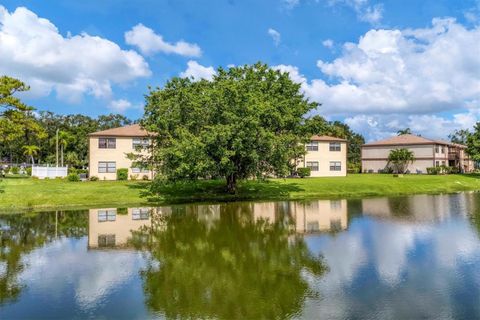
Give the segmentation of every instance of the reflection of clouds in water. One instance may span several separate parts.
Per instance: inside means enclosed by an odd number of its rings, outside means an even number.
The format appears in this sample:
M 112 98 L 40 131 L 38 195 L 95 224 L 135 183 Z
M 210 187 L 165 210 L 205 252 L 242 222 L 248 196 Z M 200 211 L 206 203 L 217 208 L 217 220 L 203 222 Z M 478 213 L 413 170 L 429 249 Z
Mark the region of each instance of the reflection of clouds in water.
M 63 293 L 69 286 L 73 286 L 77 303 L 83 310 L 94 308 L 108 294 L 115 290 L 133 276 L 137 275 L 139 268 L 143 266 L 143 260 L 140 253 L 114 250 L 110 251 L 87 251 L 87 242 L 85 238 L 78 241 L 70 241 L 66 239 L 61 239 L 35 251 L 25 257 L 24 261 L 28 266 L 21 276 L 21 281 L 27 283 L 31 290 L 43 291 L 39 295 L 47 294 L 60 300 Z
M 347 318 L 361 315 L 374 318 L 407 318 L 413 315 L 420 317 L 452 318 L 459 314 L 457 297 L 466 294 L 475 300 L 475 295 L 480 293 L 478 289 L 471 289 L 480 287 L 480 273 L 475 271 L 480 264 L 480 249 L 478 237 L 467 221 L 462 218 L 446 220 L 441 223 L 433 224 L 381 219 L 364 218 L 353 221 L 348 230 L 332 238 L 328 235 L 314 236 L 307 239 L 312 250 L 323 255 L 330 270 L 322 279 L 309 282 L 314 290 L 319 292 L 320 300 L 309 300 L 303 314 L 307 318 L 318 318 L 320 314 L 326 318 Z M 470 301 L 461 301 L 467 305 L 475 304 Z
M 408 254 L 415 246 L 415 242 L 424 237 L 429 233 L 429 228 L 417 225 L 399 224 L 395 224 L 381 222 L 377 223 L 373 223 L 370 230 L 370 236 L 373 241 L 371 251 L 372 259 L 380 278 L 388 285 L 393 286 L 400 282 L 402 273 L 408 261 Z

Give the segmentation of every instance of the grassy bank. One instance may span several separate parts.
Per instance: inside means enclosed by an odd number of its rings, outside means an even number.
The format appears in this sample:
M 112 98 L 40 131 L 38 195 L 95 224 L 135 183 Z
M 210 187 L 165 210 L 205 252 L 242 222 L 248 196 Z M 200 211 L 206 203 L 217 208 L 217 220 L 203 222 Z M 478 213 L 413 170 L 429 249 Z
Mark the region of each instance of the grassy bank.
M 207 201 L 250 200 L 270 200 L 326 198 L 355 198 L 377 196 L 385 196 L 428 193 L 448 193 L 472 190 L 480 190 L 480 175 L 456 175 L 440 176 L 418 175 L 407 175 L 401 178 L 395 178 L 391 175 L 352 175 L 342 178 L 273 179 L 266 182 L 259 182 L 251 181 L 240 183 L 237 195 L 224 194 L 224 181 L 205 181 L 197 183 L 188 183 L 169 186 L 161 189 L 157 195 L 147 194 L 149 182 L 124 181 L 69 182 L 65 180 L 39 180 L 23 178 L 5 178 L 0 183 L 0 211 L 12 211 L 28 209 L 65 208 L 81 208 L 114 206 L 114 207 Z

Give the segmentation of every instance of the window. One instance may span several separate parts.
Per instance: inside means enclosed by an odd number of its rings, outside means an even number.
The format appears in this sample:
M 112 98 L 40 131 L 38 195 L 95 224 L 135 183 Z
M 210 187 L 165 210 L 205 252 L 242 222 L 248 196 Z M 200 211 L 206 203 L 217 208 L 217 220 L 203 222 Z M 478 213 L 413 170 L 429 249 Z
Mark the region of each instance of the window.
M 98 143 L 98 148 L 103 149 L 115 149 L 116 147 L 116 138 L 99 138 Z
M 439 161 L 435 161 L 435 166 L 438 167 L 439 165 Z
M 308 221 L 306 226 L 307 232 L 313 232 L 318 231 L 320 230 L 319 226 L 319 222 L 317 221 Z
M 133 138 L 132 141 L 132 145 L 133 149 L 148 147 L 150 144 L 150 142 L 148 138 Z
M 315 161 L 316 162 L 308 162 L 307 160 L 306 165 L 307 168 L 310 168 L 311 171 L 318 171 L 319 169 L 319 163 Z
M 116 241 L 115 236 L 115 234 L 109 234 L 107 235 L 98 235 L 98 246 L 101 247 L 111 247 L 115 246 Z
M 331 142 L 329 145 L 329 150 L 332 151 L 341 151 L 341 144 L 338 142 Z
M 318 141 L 310 141 L 310 142 L 306 144 L 306 150 L 309 151 L 318 151 Z
M 99 162 L 98 165 L 98 173 L 115 173 L 116 171 L 116 162 Z
M 444 154 L 445 153 L 445 149 L 443 145 L 441 148 L 441 153 Z
M 442 161 L 442 165 L 445 166 L 446 162 L 447 161 Z
M 111 209 L 109 210 L 98 210 L 98 222 L 116 221 L 116 209 Z
M 331 161 L 330 164 L 330 171 L 341 171 L 341 162 L 339 161 Z
M 150 209 L 148 208 L 136 208 L 132 209 L 132 219 L 135 220 L 147 220 L 149 219 Z
M 330 206 L 331 210 L 340 210 L 342 208 L 342 204 L 341 200 L 331 200 L 330 202 Z
M 435 153 L 439 153 L 439 146 L 435 146 Z
M 132 169 L 132 173 L 149 173 L 149 172 L 148 168 L 134 167 L 130 168 Z

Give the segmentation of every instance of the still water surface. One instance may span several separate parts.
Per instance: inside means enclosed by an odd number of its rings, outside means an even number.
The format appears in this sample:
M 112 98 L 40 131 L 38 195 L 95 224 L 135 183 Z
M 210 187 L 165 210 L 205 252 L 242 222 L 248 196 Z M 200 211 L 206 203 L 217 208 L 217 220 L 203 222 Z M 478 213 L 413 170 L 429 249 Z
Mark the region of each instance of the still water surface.
M 327 319 L 472 319 L 480 317 L 480 194 L 464 193 L 452 195 L 423 195 L 407 197 L 354 200 L 335 200 L 231 203 L 190 205 L 150 208 L 117 208 L 0 215 L 0 319 L 39 318 L 93 318 L 116 319 L 172 318 L 273 319 L 280 318 Z

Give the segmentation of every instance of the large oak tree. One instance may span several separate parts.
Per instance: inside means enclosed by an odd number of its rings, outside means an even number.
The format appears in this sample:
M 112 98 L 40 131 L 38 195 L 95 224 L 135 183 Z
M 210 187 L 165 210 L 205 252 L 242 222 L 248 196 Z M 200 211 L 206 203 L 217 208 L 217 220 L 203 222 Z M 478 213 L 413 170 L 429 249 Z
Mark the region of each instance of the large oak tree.
M 317 103 L 309 102 L 300 91 L 300 85 L 291 81 L 288 74 L 270 68 L 264 64 L 256 64 L 226 69 L 219 68 L 212 81 L 202 80 L 197 82 L 187 78 L 175 78 L 167 82 L 164 87 L 151 90 L 146 97 L 146 106 L 142 125 L 150 132 L 154 133 L 155 147 L 153 158 L 157 172 L 163 177 L 172 181 L 213 177 L 221 177 L 226 179 L 228 192 L 234 193 L 239 179 L 268 174 L 284 176 L 291 171 L 291 160 L 302 148 L 299 144 L 305 136 L 302 129 L 305 114 L 319 105 Z

